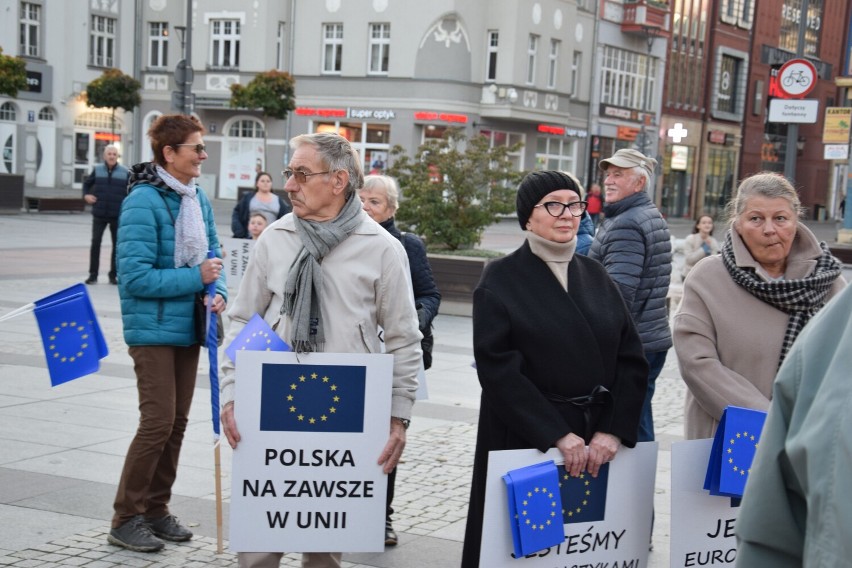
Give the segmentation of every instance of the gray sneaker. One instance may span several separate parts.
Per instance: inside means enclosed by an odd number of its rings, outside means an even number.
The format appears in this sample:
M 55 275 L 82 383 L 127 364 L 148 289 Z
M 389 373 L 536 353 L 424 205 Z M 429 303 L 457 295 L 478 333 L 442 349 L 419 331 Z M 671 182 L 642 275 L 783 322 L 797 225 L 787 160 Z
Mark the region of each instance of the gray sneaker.
M 137 515 L 117 528 L 112 528 L 107 537 L 108 542 L 114 545 L 138 552 L 157 552 L 164 548 L 164 543 L 156 537 L 142 515 Z
M 180 524 L 177 518 L 173 515 L 168 515 L 158 519 L 146 519 L 146 522 L 154 534 L 159 538 L 175 542 L 181 542 L 190 540 L 194 534 L 190 530 Z

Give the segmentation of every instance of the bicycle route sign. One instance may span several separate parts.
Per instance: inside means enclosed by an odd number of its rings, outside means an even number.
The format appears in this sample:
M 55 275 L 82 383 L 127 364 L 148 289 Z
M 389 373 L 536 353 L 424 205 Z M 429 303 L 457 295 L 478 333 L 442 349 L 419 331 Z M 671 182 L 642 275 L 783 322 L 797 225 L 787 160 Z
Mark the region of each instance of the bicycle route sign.
M 778 85 L 782 92 L 786 94 L 789 98 L 803 98 L 807 95 L 815 88 L 816 84 L 817 74 L 815 66 L 808 60 L 799 58 L 787 61 L 780 69 L 778 75 Z

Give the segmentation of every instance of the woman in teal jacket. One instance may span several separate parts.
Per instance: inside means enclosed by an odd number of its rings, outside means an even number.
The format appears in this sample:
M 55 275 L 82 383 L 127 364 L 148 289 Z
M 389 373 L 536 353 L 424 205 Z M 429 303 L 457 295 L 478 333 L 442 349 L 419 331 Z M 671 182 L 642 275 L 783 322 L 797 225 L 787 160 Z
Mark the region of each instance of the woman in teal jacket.
M 194 390 L 202 337 L 198 337 L 194 320 L 196 294 L 204 292 L 208 284 L 216 282 L 217 293 L 212 302 L 212 310 L 217 313 L 224 312 L 227 294 L 220 258 L 207 259 L 207 250 L 220 251 L 211 204 L 194 180 L 200 175 L 200 166 L 207 156 L 202 140 L 203 127 L 192 118 L 181 115 L 165 115 L 156 120 L 148 133 L 152 143 L 154 162 L 135 165 L 131 170 L 128 196 L 123 203 L 120 216 L 117 258 L 121 307 L 125 339 L 134 362 L 141 414 L 137 432 L 128 450 L 116 497 L 109 542 L 134 551 L 154 552 L 164 548 L 162 540 L 187 541 L 193 536 L 169 511 L 168 506 Z

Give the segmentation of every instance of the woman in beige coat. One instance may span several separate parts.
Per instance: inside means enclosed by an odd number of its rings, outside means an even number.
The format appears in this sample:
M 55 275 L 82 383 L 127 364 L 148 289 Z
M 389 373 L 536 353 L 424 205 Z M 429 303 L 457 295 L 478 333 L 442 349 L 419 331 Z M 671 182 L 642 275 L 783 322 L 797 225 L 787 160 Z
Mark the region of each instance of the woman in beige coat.
M 788 180 L 774 173 L 760 173 L 743 180 L 728 208 L 731 223 L 720 255 L 709 257 L 695 266 L 684 285 L 682 306 L 674 319 L 674 344 L 683 378 L 688 388 L 685 411 L 685 434 L 687 439 L 712 438 L 725 407 L 731 405 L 768 411 L 774 378 L 781 362 L 804 324 L 833 296 L 845 286 L 839 263 L 799 219 L 801 207 L 797 193 Z

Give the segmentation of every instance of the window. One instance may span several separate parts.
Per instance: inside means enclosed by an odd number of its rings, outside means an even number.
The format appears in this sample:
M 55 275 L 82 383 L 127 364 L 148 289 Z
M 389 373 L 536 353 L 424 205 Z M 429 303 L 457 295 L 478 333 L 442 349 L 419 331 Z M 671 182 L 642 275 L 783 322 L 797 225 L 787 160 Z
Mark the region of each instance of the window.
M 211 20 L 210 24 L 211 34 L 211 66 L 214 68 L 229 68 L 233 69 L 239 67 L 240 37 L 240 20 L 222 20 Z
M 21 2 L 20 37 L 20 51 L 21 55 L 31 57 L 40 57 L 40 32 L 41 12 L 42 6 L 31 2 Z
M 653 64 L 653 60 L 648 55 L 624 50 L 609 46 L 605 46 L 602 61 L 602 78 L 601 103 L 639 110 L 648 110 L 654 107 L 644 98 L 648 92 L 648 99 L 653 97 L 657 66 Z
M 536 163 L 535 168 L 538 170 L 545 170 L 576 171 L 575 141 L 570 139 L 545 136 L 539 136 L 537 140 L 536 155 Z
M 381 169 L 380 163 L 387 165 L 387 159 L 390 146 L 390 125 L 384 123 L 350 122 L 318 122 L 313 125 L 313 132 L 319 133 L 323 132 L 338 133 L 349 141 L 362 159 L 362 166 L 366 172 L 372 169 Z
M 487 34 L 487 43 L 486 66 L 485 81 L 496 81 L 497 65 L 498 47 L 499 35 L 498 31 L 490 30 Z
M 104 16 L 92 15 L 91 20 L 89 55 L 89 64 L 94 66 L 103 67 L 116 67 L 115 55 L 116 33 L 116 19 Z
M 529 37 L 528 46 L 528 57 L 527 84 L 534 84 L 535 78 L 536 57 L 539 37 L 531 34 Z
M 55 121 L 55 115 L 53 110 L 50 106 L 45 106 L 40 109 L 38 115 L 38 119 L 42 121 Z
M 748 67 L 748 54 L 743 52 L 724 47 L 719 47 L 716 56 L 713 87 L 714 91 L 712 114 L 714 118 L 737 121 L 742 121 L 745 108 L 747 75 L 745 71 Z
M 490 143 L 491 148 L 504 146 L 509 148 L 520 142 L 522 145 L 525 141 L 525 134 L 505 131 L 495 131 L 484 129 L 479 134 L 488 138 Z M 523 147 L 518 150 L 507 154 L 513 165 L 513 168 L 517 171 L 523 171 Z
M 557 73 L 559 51 L 561 42 L 555 39 L 551 39 L 550 50 L 548 62 L 548 72 L 547 87 L 552 89 L 556 87 Z
M 572 59 L 570 85 L 570 93 L 572 97 L 577 97 L 578 95 L 582 65 L 582 52 L 578 51 L 574 51 Z
M 370 24 L 369 69 L 369 74 L 388 74 L 388 68 L 390 41 L 390 23 L 378 23 L 376 24 Z
M 16 106 L 11 102 L 7 102 L 0 105 L 0 120 L 7 121 L 15 121 L 17 116 Z
M 343 23 L 336 24 L 323 24 L 323 56 L 322 69 L 323 73 L 334 74 L 340 74 L 341 70 L 342 51 L 343 43 Z
M 279 22 L 276 41 L 276 68 L 280 70 L 284 69 L 285 61 L 285 36 L 286 28 L 284 22 Z
M 168 41 L 169 31 L 167 22 L 149 22 L 149 67 L 154 68 L 164 68 L 168 66 Z
M 744 29 L 751 29 L 754 9 L 754 0 L 722 0 L 722 4 L 720 18 L 723 22 L 740 27 Z M 786 7 L 786 3 L 782 10 L 782 18 Z
M 264 138 L 264 129 L 262 123 L 256 120 L 250 119 L 234 120 L 229 129 L 228 136 L 240 138 Z

